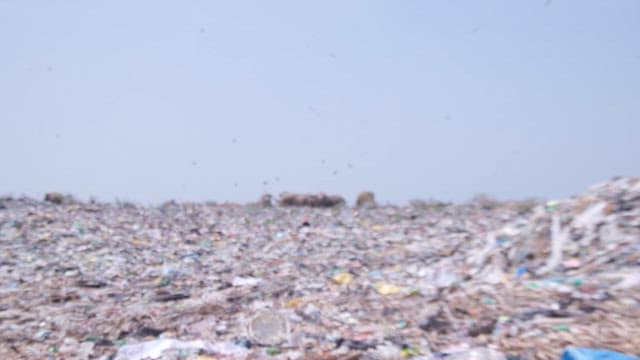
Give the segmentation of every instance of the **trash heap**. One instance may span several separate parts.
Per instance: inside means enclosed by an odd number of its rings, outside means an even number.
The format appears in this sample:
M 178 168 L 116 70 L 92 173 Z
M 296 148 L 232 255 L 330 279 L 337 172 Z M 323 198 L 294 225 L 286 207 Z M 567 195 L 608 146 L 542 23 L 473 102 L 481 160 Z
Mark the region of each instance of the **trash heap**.
M 593 187 L 583 194 L 563 201 L 551 201 L 535 209 L 532 215 L 515 221 L 487 235 L 485 247 L 475 256 L 468 258 L 466 264 L 471 266 L 474 279 L 464 285 L 473 299 L 482 296 L 483 284 L 490 284 L 495 295 L 494 305 L 485 308 L 485 317 L 498 320 L 491 332 L 492 341 L 505 353 L 528 354 L 532 358 L 558 358 L 557 354 L 564 346 L 573 345 L 612 349 L 632 354 L 640 354 L 640 247 L 640 180 L 636 178 L 620 178 Z M 450 305 L 457 295 L 453 294 L 444 301 Z
M 13 359 L 367 359 L 558 359 L 568 346 L 608 349 L 636 356 L 640 353 L 640 178 L 620 178 L 594 187 L 574 198 L 544 203 L 488 201 L 487 197 L 463 204 L 416 201 L 406 206 L 376 205 L 349 207 L 266 206 L 266 200 L 251 205 L 169 202 L 153 208 L 127 203 L 90 203 L 1 198 L 0 219 L 0 358 Z

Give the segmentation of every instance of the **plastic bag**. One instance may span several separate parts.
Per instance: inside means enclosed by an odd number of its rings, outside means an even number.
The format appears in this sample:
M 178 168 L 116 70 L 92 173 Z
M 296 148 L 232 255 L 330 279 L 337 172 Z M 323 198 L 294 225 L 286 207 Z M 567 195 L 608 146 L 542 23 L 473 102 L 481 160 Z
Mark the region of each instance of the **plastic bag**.
M 607 350 L 598 349 L 580 348 L 568 347 L 570 348 L 566 348 L 562 356 L 561 360 L 638 360 L 638 358 L 631 356 Z

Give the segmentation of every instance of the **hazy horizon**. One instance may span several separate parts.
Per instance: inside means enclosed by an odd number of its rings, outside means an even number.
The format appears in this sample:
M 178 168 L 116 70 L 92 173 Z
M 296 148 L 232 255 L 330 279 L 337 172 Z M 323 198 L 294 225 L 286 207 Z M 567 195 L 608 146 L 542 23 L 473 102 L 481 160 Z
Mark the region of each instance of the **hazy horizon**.
M 86 201 L 91 195 L 101 201 L 124 200 L 156 204 L 173 199 L 183 201 L 251 202 L 266 192 L 276 195 L 284 191 L 341 194 L 352 204 L 358 191 L 373 190 L 380 202 L 401 204 L 416 198 L 461 202 L 483 192 L 501 199 L 566 198 L 614 176 L 640 175 L 640 100 L 640 2 L 631 0 L 612 2 L 589 0 L 511 2 L 507 0 L 419 2 L 370 1 L 306 3 L 292 1 L 192 2 L 147 1 L 131 2 L 33 1 L 0 0 L 0 130 L 3 159 L 0 193 L 39 198 L 47 191 L 66 192 Z
M 158 206 L 168 202 L 175 201 L 179 203 L 187 203 L 191 202 L 198 203 L 231 204 L 246 205 L 260 202 L 262 195 L 267 194 L 272 195 L 272 200 L 274 205 L 278 203 L 279 196 L 284 193 L 295 193 L 285 190 L 279 193 L 264 192 L 255 198 L 244 201 L 234 201 L 229 199 L 217 198 L 184 199 L 176 198 L 167 198 L 163 200 L 143 201 L 131 198 L 126 198 L 115 195 L 113 197 L 103 198 L 93 195 L 89 195 L 79 196 L 70 192 L 61 192 L 53 190 L 48 191 L 35 192 L 31 194 L 21 193 L 0 193 L 0 198 L 19 199 L 25 198 L 37 201 L 44 201 L 46 193 L 56 193 L 66 196 L 70 196 L 76 201 L 88 203 L 92 202 L 103 203 L 131 203 L 144 206 Z M 564 196 L 555 197 L 533 196 L 526 196 L 507 198 L 484 192 L 478 192 L 467 198 L 455 200 L 450 200 L 434 197 L 419 197 L 409 198 L 405 201 L 397 202 L 387 200 L 382 202 L 376 195 L 376 201 L 378 205 L 399 205 L 397 206 L 409 205 L 414 201 L 439 202 L 453 204 L 460 204 L 472 202 L 479 198 L 488 198 L 489 200 L 508 201 L 538 201 L 542 202 L 546 201 L 567 199 L 582 194 L 594 186 L 616 179 L 617 177 L 612 178 L 591 184 L 583 189 L 571 193 Z M 300 192 L 297 194 L 318 194 L 323 193 L 327 195 L 337 195 L 345 198 L 347 206 L 355 206 L 357 193 L 350 197 L 340 193 L 326 193 L 321 191 L 319 192 Z

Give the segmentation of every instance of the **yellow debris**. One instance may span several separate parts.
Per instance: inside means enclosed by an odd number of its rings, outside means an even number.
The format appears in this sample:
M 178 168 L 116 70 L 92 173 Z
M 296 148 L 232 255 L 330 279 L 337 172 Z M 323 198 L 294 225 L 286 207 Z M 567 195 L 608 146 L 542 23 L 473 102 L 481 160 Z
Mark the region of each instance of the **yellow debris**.
M 407 347 L 407 348 L 402 349 L 401 353 L 403 357 L 409 358 L 412 357 L 420 355 L 420 351 L 418 349 L 414 348 Z
M 343 285 L 351 283 L 353 281 L 353 277 L 350 273 L 346 272 L 340 272 L 332 277 L 333 280 L 337 283 Z
M 211 356 L 205 355 L 198 355 L 196 359 L 197 360 L 216 360 L 217 358 Z
M 285 303 L 285 307 L 288 308 L 297 308 L 302 302 L 302 300 L 298 298 L 294 298 L 289 300 Z
M 389 295 L 398 293 L 403 291 L 404 289 L 401 287 L 396 285 L 390 284 L 385 284 L 387 283 L 378 285 L 377 289 L 378 293 L 382 294 L 383 295 Z

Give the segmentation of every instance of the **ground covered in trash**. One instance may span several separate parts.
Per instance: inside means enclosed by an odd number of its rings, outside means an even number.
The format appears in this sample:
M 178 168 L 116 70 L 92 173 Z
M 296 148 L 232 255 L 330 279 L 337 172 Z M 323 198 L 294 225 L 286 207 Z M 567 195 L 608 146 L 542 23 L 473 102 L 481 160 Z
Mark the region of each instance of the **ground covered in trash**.
M 0 202 L 0 359 L 133 359 L 156 358 L 181 359 L 255 358 L 292 359 L 361 359 L 434 358 L 558 359 L 565 346 L 602 348 L 640 355 L 640 180 L 622 177 L 594 187 L 571 199 L 535 204 L 528 202 L 496 202 L 486 198 L 463 204 L 416 202 L 406 206 L 384 206 L 320 208 L 171 202 L 154 208 L 129 204 L 63 203 L 4 198 Z

